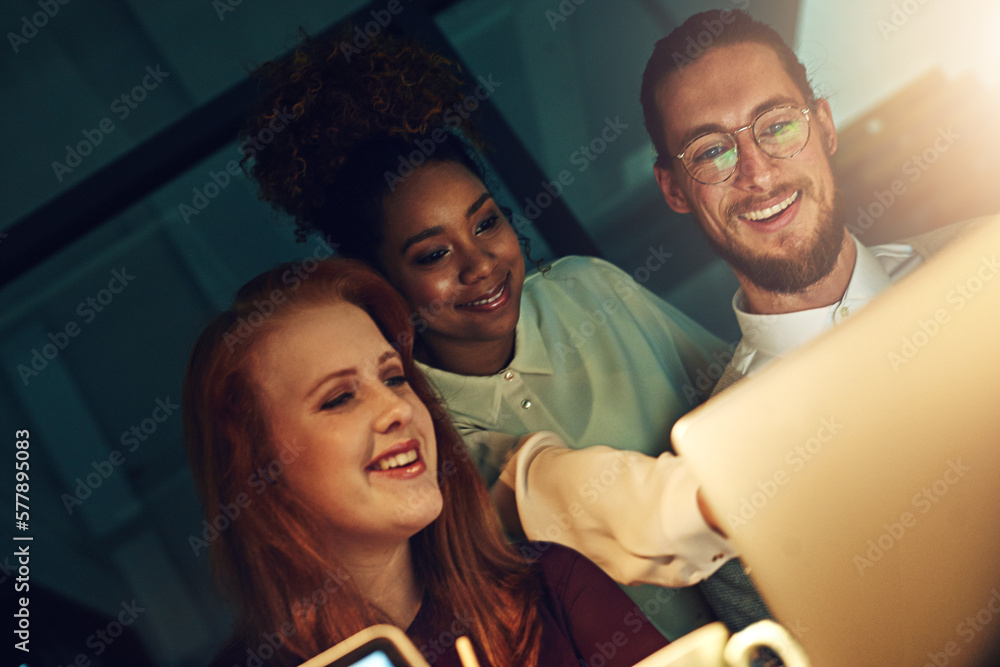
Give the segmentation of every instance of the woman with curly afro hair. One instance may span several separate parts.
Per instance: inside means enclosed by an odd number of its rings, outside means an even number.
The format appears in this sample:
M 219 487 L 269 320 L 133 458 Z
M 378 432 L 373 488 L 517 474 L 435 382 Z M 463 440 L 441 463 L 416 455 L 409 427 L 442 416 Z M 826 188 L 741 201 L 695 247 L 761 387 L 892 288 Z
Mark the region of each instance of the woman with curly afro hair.
M 311 233 L 323 235 L 342 255 L 361 260 L 379 271 L 405 298 L 414 329 L 413 354 L 442 399 L 493 493 L 508 532 L 570 545 L 596 562 L 618 581 L 687 587 L 719 566 L 718 554 L 732 551 L 703 519 L 696 501 L 697 484 L 669 450 L 669 433 L 675 421 L 705 397 L 704 379 L 729 350 L 722 342 L 607 261 L 585 257 L 565 257 L 526 277 L 525 260 L 510 215 L 490 192 L 474 110 L 494 91 L 487 76 L 468 86 L 455 63 L 408 40 L 382 35 L 360 50 L 346 32 L 335 38 L 307 40 L 291 54 L 258 69 L 260 104 L 244 129 L 245 169 L 259 185 L 259 197 L 294 218 L 300 239 Z M 592 504 L 580 492 L 591 473 L 611 465 L 620 448 L 644 454 L 642 466 L 656 461 L 659 484 L 645 488 L 667 489 L 682 502 L 652 501 L 656 509 L 636 525 L 622 521 L 609 492 Z M 655 604 L 666 627 L 685 632 L 712 618 L 696 590 L 679 590 Z M 540 453 L 566 452 L 566 447 L 588 451 L 593 455 L 549 464 Z M 577 517 L 566 526 L 553 521 L 583 500 L 588 501 L 588 520 Z M 516 508 L 511 489 L 530 474 L 545 483 L 519 487 Z M 274 138 L 251 151 L 252 139 L 263 133 Z M 631 487 L 635 466 L 615 484 Z M 283 125 L 274 125 L 277 114 L 293 118 Z

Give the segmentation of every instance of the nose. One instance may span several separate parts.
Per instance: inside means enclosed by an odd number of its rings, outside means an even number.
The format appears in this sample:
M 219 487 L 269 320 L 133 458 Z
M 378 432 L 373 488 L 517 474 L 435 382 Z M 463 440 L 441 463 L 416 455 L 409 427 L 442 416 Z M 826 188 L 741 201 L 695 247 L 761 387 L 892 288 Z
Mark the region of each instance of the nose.
M 757 144 L 749 131 L 737 137 L 738 155 L 734 185 L 743 190 L 766 192 L 770 190 L 777 176 L 778 168 L 777 159 L 767 155 Z
M 497 258 L 488 246 L 472 243 L 464 250 L 463 261 L 460 271 L 460 279 L 463 284 L 473 284 L 492 275 L 497 264 Z
M 374 425 L 377 432 L 382 433 L 387 433 L 407 427 L 413 418 L 413 406 L 395 388 L 379 383 L 380 388 L 377 392 Z

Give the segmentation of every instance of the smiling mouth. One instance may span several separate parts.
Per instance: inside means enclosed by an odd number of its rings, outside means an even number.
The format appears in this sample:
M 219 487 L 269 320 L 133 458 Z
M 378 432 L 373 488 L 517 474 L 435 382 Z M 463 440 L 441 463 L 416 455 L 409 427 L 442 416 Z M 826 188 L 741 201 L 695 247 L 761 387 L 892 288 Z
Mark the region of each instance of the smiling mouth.
M 755 211 L 751 211 L 740 215 L 739 217 L 748 220 L 756 222 L 763 221 L 776 216 L 781 213 L 798 199 L 800 192 L 795 190 L 786 200 L 768 208 Z
M 459 307 L 476 307 L 490 305 L 498 301 L 505 296 L 507 289 L 507 279 L 505 278 L 500 285 L 480 299 L 466 303 L 458 304 Z
M 406 443 L 406 449 L 401 452 L 399 447 L 394 447 L 388 452 L 377 459 L 368 465 L 367 469 L 371 471 L 385 471 L 396 470 L 412 466 L 420 461 L 419 446 L 416 440 L 412 440 Z
M 415 449 L 408 452 L 380 459 L 372 466 L 377 470 L 388 470 L 405 467 L 417 461 L 420 457 Z

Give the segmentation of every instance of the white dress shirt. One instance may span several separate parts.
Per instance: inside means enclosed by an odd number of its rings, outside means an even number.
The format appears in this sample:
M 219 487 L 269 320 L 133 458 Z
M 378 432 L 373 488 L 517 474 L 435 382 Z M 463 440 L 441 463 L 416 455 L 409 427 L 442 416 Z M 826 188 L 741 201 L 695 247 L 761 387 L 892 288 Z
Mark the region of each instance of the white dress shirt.
M 828 306 L 788 313 L 772 315 L 751 314 L 746 311 L 744 293 L 741 287 L 733 297 L 733 306 L 742 334 L 742 338 L 734 353 L 731 365 L 744 375 L 751 375 L 774 359 L 782 356 L 833 327 L 873 300 L 882 291 L 921 264 L 924 259 L 908 244 L 889 244 L 867 248 L 854 238 L 857 252 L 853 273 L 844 294 L 840 300 Z

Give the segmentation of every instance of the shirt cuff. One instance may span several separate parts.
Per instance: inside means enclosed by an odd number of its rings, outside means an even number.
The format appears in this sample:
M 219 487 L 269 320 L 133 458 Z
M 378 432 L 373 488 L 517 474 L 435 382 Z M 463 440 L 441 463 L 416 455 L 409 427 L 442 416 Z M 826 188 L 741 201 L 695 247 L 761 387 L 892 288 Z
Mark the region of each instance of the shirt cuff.
M 667 542 L 675 545 L 678 555 L 688 561 L 690 574 L 695 581 L 705 579 L 738 554 L 730 541 L 712 529 L 706 522 L 697 503 L 697 492 L 701 486 L 682 457 L 678 459 L 683 463 L 675 471 L 663 492 L 661 509 L 662 527 Z
M 649 583 L 671 586 L 688 586 L 703 580 L 737 554 L 727 540 L 707 526 L 697 506 L 698 483 L 688 471 L 686 462 L 668 453 L 654 458 L 639 453 L 598 446 L 577 450 L 568 449 L 556 434 L 541 431 L 525 439 L 518 453 L 515 487 L 521 525 L 529 539 L 559 542 L 584 554 L 622 584 Z M 599 492 L 587 483 L 611 469 L 615 474 L 601 483 Z

